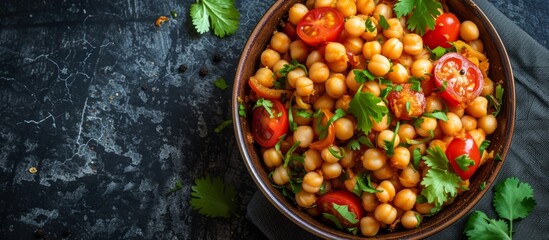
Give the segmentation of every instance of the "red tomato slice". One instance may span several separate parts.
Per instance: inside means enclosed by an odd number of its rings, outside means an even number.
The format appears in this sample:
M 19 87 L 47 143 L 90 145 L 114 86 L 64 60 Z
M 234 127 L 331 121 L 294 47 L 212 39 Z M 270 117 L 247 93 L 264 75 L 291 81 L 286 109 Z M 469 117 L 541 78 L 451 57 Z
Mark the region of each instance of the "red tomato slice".
M 319 8 L 316 8 L 309 11 L 303 17 L 298 24 L 296 30 L 299 37 L 307 44 L 313 46 L 327 42 L 334 41 L 338 38 L 344 27 L 344 17 L 337 9 L 329 7 L 323 7 Z
M 450 48 L 451 46 L 449 43 L 457 40 L 459 36 L 460 23 L 458 19 L 454 14 L 450 13 L 445 13 L 437 17 L 434 30 L 428 30 L 423 36 L 423 41 L 431 50 L 439 46 L 446 48 Z
M 391 91 L 387 97 L 387 99 L 389 106 L 396 117 L 405 120 L 409 120 L 413 117 L 417 117 L 421 116 L 424 112 L 426 103 L 424 94 L 411 89 L 411 84 L 402 84 L 402 90 L 398 91 Z
M 480 152 L 474 140 L 470 134 L 467 132 L 465 138 L 454 138 L 449 144 L 445 153 L 447 157 L 455 172 L 459 175 L 462 180 L 466 180 L 470 178 L 474 174 L 477 169 L 481 159 Z M 459 165 L 456 159 L 463 155 L 465 155 L 474 161 L 474 165 L 468 166 L 466 170 L 462 170 Z
M 324 149 L 331 145 L 334 142 L 335 138 L 335 131 L 333 123 L 331 123 L 328 127 L 327 133 L 326 137 L 317 141 L 311 143 L 309 146 L 312 149 L 319 150 L 319 151 Z M 322 109 L 323 114 L 323 118 L 321 122 L 321 124 L 326 124 L 333 115 L 333 114 L 330 110 L 326 109 Z
M 351 193 L 347 191 L 334 191 L 321 196 L 317 200 L 317 207 L 320 213 L 328 213 L 335 216 L 339 221 L 343 227 L 347 228 L 350 227 L 354 227 L 358 226 L 363 215 L 363 209 L 361 204 L 359 200 L 356 196 Z M 347 206 L 348 210 L 356 216 L 354 223 L 352 223 L 346 219 L 334 208 L 334 204 L 342 206 Z
M 466 58 L 458 53 L 451 52 L 442 56 L 437 62 L 434 68 L 434 79 L 435 85 L 439 88 L 445 88 L 445 90 L 439 93 L 442 99 L 444 99 L 446 103 L 452 106 L 460 106 L 464 107 L 467 103 L 479 96 L 484 86 L 484 81 L 482 73 L 479 68 Z
M 252 126 L 251 127 L 253 137 L 256 142 L 260 145 L 264 147 L 272 147 L 278 142 L 279 138 L 283 135 L 288 131 L 289 125 L 286 108 L 281 102 L 275 99 L 269 99 L 273 103 L 273 107 L 271 109 L 274 116 L 272 119 L 264 107 L 258 107 L 253 110 Z

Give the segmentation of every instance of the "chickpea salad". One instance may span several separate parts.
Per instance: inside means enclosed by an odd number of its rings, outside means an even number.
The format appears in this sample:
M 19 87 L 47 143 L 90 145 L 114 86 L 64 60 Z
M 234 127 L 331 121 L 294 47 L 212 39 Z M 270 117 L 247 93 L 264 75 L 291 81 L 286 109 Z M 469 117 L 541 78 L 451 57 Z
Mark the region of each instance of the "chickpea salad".
M 438 212 L 469 188 L 469 180 L 481 165 L 499 156 L 488 149 L 490 143 L 486 137 L 496 131 L 498 124 L 497 116 L 502 107 L 503 88 L 501 82 L 494 82 L 488 77 L 489 65 L 477 25 L 472 21 L 457 18 L 444 4 L 434 0 L 420 1 L 388 0 L 308 0 L 293 5 L 272 35 L 269 43 L 260 56 L 260 66 L 248 81 L 250 93 L 240 99 L 240 115 L 250 120 L 250 131 L 272 185 L 299 209 L 338 229 L 357 235 L 369 236 L 419 227 L 424 219 Z

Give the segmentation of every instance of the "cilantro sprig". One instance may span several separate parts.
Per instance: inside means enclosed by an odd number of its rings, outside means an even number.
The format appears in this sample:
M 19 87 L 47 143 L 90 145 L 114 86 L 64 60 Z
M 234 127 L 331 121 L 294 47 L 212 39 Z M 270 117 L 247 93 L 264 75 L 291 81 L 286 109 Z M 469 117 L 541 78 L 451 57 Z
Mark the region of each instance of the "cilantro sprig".
M 198 33 L 202 34 L 208 32 L 212 28 L 215 35 L 221 38 L 235 33 L 239 25 L 240 14 L 236 8 L 233 0 L 196 0 L 196 3 L 193 3 L 190 8 L 190 13 L 193 25 L 194 25 Z
M 393 9 L 397 16 L 399 18 L 403 16 L 409 15 L 407 23 L 409 31 L 414 31 L 420 35 L 424 35 L 426 28 L 434 29 L 435 25 L 435 19 L 440 13 L 438 9 L 443 8 L 439 1 L 433 0 L 398 0 Z
M 383 100 L 379 97 L 377 97 L 370 93 L 361 92 L 362 86 L 361 86 L 349 104 L 348 112 L 354 115 L 357 119 L 357 127 L 361 130 L 366 134 L 370 132 L 373 126 L 373 121 L 377 122 L 381 122 L 384 116 L 388 114 L 388 108 L 384 105 L 380 104 Z
M 476 211 L 471 214 L 466 224 L 464 232 L 470 240 L 480 239 L 512 239 L 513 227 L 513 221 L 518 219 L 527 217 L 532 211 L 537 204 L 533 196 L 533 189 L 528 183 L 520 182 L 516 177 L 510 177 L 499 183 L 494 188 L 493 206 L 496 212 L 501 219 L 497 220 L 489 218 L 484 212 Z
M 204 176 L 206 177 L 195 179 L 195 184 L 191 187 L 192 191 L 191 194 L 190 205 L 202 215 L 209 217 L 222 217 L 227 218 L 236 212 L 237 205 L 236 196 L 237 198 L 237 193 L 234 187 L 230 185 L 226 185 L 222 179 L 218 177 Z
M 424 187 L 421 192 L 421 195 L 430 203 L 434 203 L 436 207 L 432 210 L 432 214 L 438 212 L 444 203 L 457 195 L 459 184 L 461 181 L 460 177 L 450 169 L 449 162 L 444 152 L 438 145 L 436 147 L 427 149 L 427 155 L 422 157 L 426 164 L 430 168 L 421 182 Z

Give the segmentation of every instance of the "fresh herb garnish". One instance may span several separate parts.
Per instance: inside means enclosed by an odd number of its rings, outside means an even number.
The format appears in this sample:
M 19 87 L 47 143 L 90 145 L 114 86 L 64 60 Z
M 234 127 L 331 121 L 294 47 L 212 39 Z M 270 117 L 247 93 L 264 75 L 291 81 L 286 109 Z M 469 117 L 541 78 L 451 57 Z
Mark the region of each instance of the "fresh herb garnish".
M 483 156 L 483 152 L 487 149 L 490 144 L 490 141 L 488 140 L 484 140 L 479 147 L 480 154 L 481 158 Z
M 228 126 L 232 124 L 232 120 L 226 120 L 222 122 L 221 122 L 214 130 L 215 133 L 219 133 Z
M 284 167 L 287 167 L 289 162 L 290 162 L 293 152 L 299 147 L 300 141 L 296 141 L 286 153 L 285 157 L 284 158 Z
M 348 112 L 352 114 L 357 118 L 357 128 L 367 134 L 371 131 L 373 125 L 372 121 L 379 122 L 383 119 L 384 116 L 388 114 L 388 108 L 380 103 L 382 103 L 382 99 L 379 97 L 377 97 L 370 93 L 366 93 L 361 91 L 362 86 L 361 86 L 349 104 Z
M 385 30 L 389 28 L 390 26 L 386 19 L 385 19 L 384 15 L 379 14 L 381 15 L 379 15 L 379 20 L 378 24 Z
M 448 160 L 445 154 L 439 146 L 427 149 L 427 155 L 422 157 L 426 164 L 430 168 L 421 182 L 424 187 L 420 194 L 426 198 L 427 202 L 435 204 L 434 212 L 438 212 L 446 201 L 456 196 L 461 180 L 459 176 L 450 169 Z
M 393 138 L 392 137 L 391 141 L 384 141 L 385 143 L 384 147 L 385 153 L 387 156 L 388 157 L 392 157 L 394 154 L 395 142 L 399 128 L 400 124 L 400 122 L 397 122 L 396 127 L 394 131 Z
M 367 70 L 362 70 L 354 69 L 353 72 L 355 76 L 355 81 L 358 83 L 364 83 L 368 81 L 372 81 L 378 78 Z
M 330 146 L 327 148 L 328 150 L 335 158 L 340 159 L 344 158 L 345 157 L 345 153 L 344 149 L 340 148 L 337 150 L 333 149 L 332 146 Z
M 193 3 L 190 8 L 190 15 L 194 26 L 198 33 L 202 34 L 208 32 L 212 26 L 215 35 L 221 38 L 225 37 L 225 36 L 234 34 L 238 28 L 239 22 L 240 14 L 235 6 L 234 0 L 196 0 L 196 3 Z
M 462 171 L 466 171 L 470 166 L 474 166 L 475 165 L 475 161 L 471 159 L 468 155 L 469 154 L 464 154 L 459 156 L 455 159 L 455 160 L 458 166 Z
M 254 109 L 258 107 L 264 107 L 267 112 L 268 113 L 270 118 L 275 118 L 274 114 L 272 110 L 273 104 L 270 100 L 267 100 L 263 98 L 261 98 L 257 100 L 255 105 L 254 108 Z
M 371 20 L 370 18 L 367 18 L 365 22 L 366 30 L 369 32 L 374 32 L 376 30 L 376 26 L 375 25 Z
M 175 192 L 183 188 L 183 184 L 181 180 L 176 180 L 175 183 L 174 187 L 172 187 L 172 188 L 168 190 L 168 194 L 174 193 Z
M 353 190 L 354 194 L 360 197 L 362 192 L 372 193 L 381 192 L 384 190 L 378 190 L 372 186 L 370 175 L 366 173 L 362 173 L 357 175 L 356 176 L 356 184 Z
M 448 121 L 448 118 L 445 112 L 437 110 L 433 111 L 435 112 L 429 113 L 424 113 L 423 116 L 433 118 L 444 121 L 444 122 Z
M 215 86 L 222 90 L 226 90 L 224 89 L 228 88 L 228 85 L 224 78 L 220 78 L 216 80 L 215 79 L 214 84 Z
M 520 182 L 516 177 L 506 178 L 503 182 L 498 183 L 494 188 L 493 205 L 497 214 L 501 219 L 497 220 L 489 218 L 486 214 L 480 211 L 476 211 L 472 213 L 466 223 L 464 231 L 468 238 L 473 240 L 478 239 L 512 239 L 513 229 L 513 221 L 522 218 L 526 218 L 532 211 L 536 204 L 533 194 L 533 189 L 528 183 Z
M 495 110 L 491 113 L 495 116 L 497 116 L 499 113 L 502 107 L 503 103 L 503 96 L 504 90 L 500 84 L 498 84 L 495 88 L 495 96 L 493 95 L 488 95 L 487 97 L 489 101 L 490 107 L 494 107 Z
M 442 5 L 438 1 L 434 0 L 398 0 L 393 9 L 396 14 L 398 18 L 408 15 L 407 28 L 412 31 L 414 31 L 420 35 L 424 35 L 426 29 L 434 29 L 435 25 L 435 19 L 440 15 L 439 9 L 442 9 Z
M 236 196 L 237 198 L 237 193 L 234 187 L 226 184 L 221 178 L 206 176 L 207 177 L 195 179 L 195 184 L 191 188 L 192 190 L 191 194 L 190 205 L 202 215 L 209 217 L 222 217 L 227 218 L 234 214 L 237 207 Z
M 322 124 L 320 124 L 318 125 L 320 130 L 319 139 L 324 139 L 326 136 L 327 135 L 329 126 L 335 121 L 345 116 L 346 114 L 346 112 L 344 110 L 340 109 L 336 109 L 335 113 L 334 114 L 328 121 L 324 127 Z
M 339 205 L 335 203 L 332 203 L 332 207 L 338 212 L 341 217 L 342 217 L 347 221 L 352 224 L 358 223 L 359 220 L 358 220 L 356 215 L 352 212 L 349 209 L 347 205 Z
M 239 108 L 238 110 L 239 116 L 244 117 L 246 117 L 246 110 L 244 105 L 242 104 L 244 103 L 239 102 Z

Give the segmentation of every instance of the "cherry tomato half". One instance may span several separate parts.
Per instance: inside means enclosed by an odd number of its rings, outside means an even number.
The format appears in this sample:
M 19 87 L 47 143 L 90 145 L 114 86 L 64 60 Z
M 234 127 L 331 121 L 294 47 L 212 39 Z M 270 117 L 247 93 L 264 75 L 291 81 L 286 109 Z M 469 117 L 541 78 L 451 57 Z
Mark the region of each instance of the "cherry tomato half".
M 434 79 L 435 85 L 439 88 L 444 88 L 444 91 L 439 93 L 442 99 L 444 99 L 446 103 L 452 106 L 463 106 L 480 95 L 484 85 L 484 81 L 482 73 L 479 68 L 466 58 L 458 53 L 451 52 L 442 56 L 437 62 L 434 68 Z
M 289 125 L 287 113 L 285 106 L 279 101 L 275 99 L 269 100 L 273 103 L 273 107 L 271 109 L 274 117 L 271 117 L 267 110 L 263 107 L 258 107 L 253 110 L 252 126 L 251 127 L 253 137 L 256 142 L 260 145 L 264 147 L 272 147 L 278 142 L 279 138 L 283 135 L 288 131 Z
M 358 226 L 363 215 L 363 209 L 361 204 L 359 200 L 356 196 L 351 193 L 347 191 L 334 191 L 321 196 L 317 200 L 317 207 L 320 213 L 328 213 L 334 216 L 338 219 L 342 226 L 346 228 L 350 227 L 354 227 Z M 348 210 L 356 216 L 354 223 L 350 222 L 346 219 L 334 208 L 334 204 L 341 206 L 347 206 Z
M 391 91 L 387 97 L 387 99 L 389 106 L 396 117 L 405 120 L 409 120 L 413 117 L 419 117 L 424 113 L 425 109 L 425 94 L 415 91 L 411 89 L 411 84 L 402 84 L 402 89 L 399 91 Z
M 423 36 L 423 41 L 429 48 L 433 49 L 439 46 L 446 48 L 450 48 L 451 46 L 449 43 L 457 40 L 459 36 L 460 23 L 458 19 L 454 14 L 450 13 L 443 13 L 436 19 L 435 26 L 435 30 L 428 30 Z
M 447 157 L 455 172 L 459 175 L 462 180 L 466 180 L 470 178 L 474 174 L 477 169 L 481 159 L 480 152 L 474 140 L 470 134 L 467 132 L 465 138 L 459 138 L 457 137 L 452 140 L 447 147 L 446 154 Z M 463 155 L 466 155 L 470 160 L 475 161 L 473 165 L 466 166 L 466 170 L 461 169 L 457 159 Z
M 344 17 L 337 9 L 329 7 L 322 7 L 320 8 L 316 8 L 307 12 L 299 22 L 296 29 L 298 35 L 306 44 L 313 46 L 327 42 L 334 41 L 338 38 L 344 27 Z

